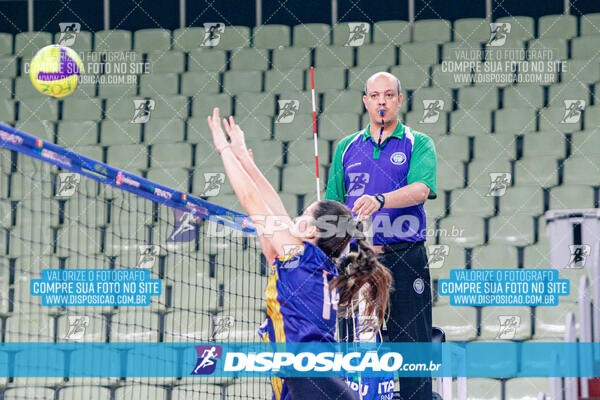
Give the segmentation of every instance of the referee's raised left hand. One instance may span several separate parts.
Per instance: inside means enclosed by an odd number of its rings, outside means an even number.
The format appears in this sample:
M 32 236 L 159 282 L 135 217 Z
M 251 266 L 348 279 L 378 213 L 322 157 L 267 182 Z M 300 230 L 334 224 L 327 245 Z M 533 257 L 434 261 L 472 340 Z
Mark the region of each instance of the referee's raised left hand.
M 378 200 L 374 196 L 368 195 L 364 195 L 355 201 L 352 212 L 356 213 L 359 217 L 364 218 L 369 218 L 372 214 L 380 209 L 380 204 Z

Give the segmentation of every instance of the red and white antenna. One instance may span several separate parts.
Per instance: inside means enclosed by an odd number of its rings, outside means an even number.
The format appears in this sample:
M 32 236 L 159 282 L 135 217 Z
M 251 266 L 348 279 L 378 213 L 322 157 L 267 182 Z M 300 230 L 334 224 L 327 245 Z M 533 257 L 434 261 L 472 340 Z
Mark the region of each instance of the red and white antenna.
M 316 175 L 316 183 L 317 201 L 320 201 L 320 180 L 319 173 L 318 150 L 318 139 L 317 135 L 316 112 L 315 94 L 314 83 L 314 71 L 312 66 L 310 67 L 311 77 L 312 106 L 313 120 L 313 126 L 314 148 L 315 153 Z

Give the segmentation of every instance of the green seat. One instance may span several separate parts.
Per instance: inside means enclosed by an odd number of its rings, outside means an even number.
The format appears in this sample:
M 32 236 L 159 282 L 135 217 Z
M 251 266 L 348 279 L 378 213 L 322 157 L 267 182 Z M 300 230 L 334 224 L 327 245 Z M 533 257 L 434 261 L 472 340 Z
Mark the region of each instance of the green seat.
M 446 341 L 452 342 L 457 341 L 463 342 L 475 339 L 477 335 L 477 312 L 475 307 L 457 307 L 446 305 L 441 305 L 432 307 L 432 319 L 434 324 L 442 329 L 446 335 Z
M 173 49 L 181 51 L 188 52 L 202 47 L 205 32 L 204 27 L 187 27 L 173 30 Z
M 148 170 L 147 179 L 173 189 L 187 193 L 190 187 L 189 183 L 190 171 L 182 168 L 152 168 Z
M 484 244 L 484 219 L 480 217 L 469 215 L 465 215 L 463 216 L 449 216 L 441 220 L 439 239 L 440 244 L 444 244 L 465 247 L 474 247 Z
M 79 216 L 77 211 L 68 214 L 69 219 L 65 222 L 66 226 L 60 229 L 57 233 L 57 255 L 61 257 L 73 255 L 78 253 L 89 254 L 95 254 L 99 253 L 101 249 L 102 233 L 100 228 L 79 225 Z M 87 208 L 84 204 L 82 208 Z
M 570 132 L 581 130 L 583 119 L 580 112 L 579 114 L 579 119 L 575 118 L 567 120 L 565 118 L 565 104 L 561 106 L 550 107 L 541 109 L 539 113 L 539 127 L 540 131 Z M 575 101 L 580 99 L 571 99 Z
M 535 157 L 533 158 L 525 158 L 516 162 L 515 167 L 515 182 L 520 185 L 524 184 L 529 185 L 534 185 L 544 187 L 550 187 L 556 185 L 558 182 L 558 164 L 555 157 Z
M 451 111 L 453 107 L 452 91 L 450 90 L 438 87 L 425 87 L 415 91 L 412 94 L 412 110 L 415 111 L 423 112 L 425 106 L 423 101 L 440 100 L 444 103 L 438 103 L 443 111 Z M 402 102 L 405 102 L 409 99 L 405 98 Z M 401 81 L 403 87 L 405 82 Z
M 523 136 L 523 157 L 527 158 L 538 157 L 554 157 L 558 159 L 564 158 L 566 153 L 566 146 L 564 134 L 557 132 L 540 132 L 538 133 L 533 133 Z
M 513 36 L 510 33 L 502 46 L 493 46 L 488 43 L 485 44 L 485 57 L 486 61 L 497 62 L 499 61 L 503 63 L 502 68 L 506 70 L 506 62 L 517 61 L 524 61 L 526 56 L 525 48 L 526 48 L 524 40 L 511 37 Z M 507 48 L 513 51 L 506 51 Z
M 107 164 L 130 172 L 133 169 L 147 169 L 148 160 L 147 162 L 148 155 L 147 148 L 143 145 L 132 144 L 130 145 L 121 145 L 109 146 L 107 149 Z
M 565 184 L 551 189 L 550 194 L 550 209 L 565 209 L 588 208 L 595 208 L 594 195 L 594 190 L 591 186 L 584 185 Z
M 541 38 L 553 37 L 566 38 L 577 36 L 577 17 L 572 15 L 546 15 L 538 18 L 538 37 Z
M 599 156 L 597 155 L 590 156 L 570 157 L 564 162 L 564 166 L 563 183 L 576 184 L 598 185 L 600 181 L 599 167 L 600 163 Z
M 100 99 L 86 99 L 66 98 L 63 102 L 62 116 L 63 120 L 75 120 L 77 121 L 92 120 L 96 121 L 102 119 L 102 103 Z
M 585 14 L 581 16 L 580 22 L 581 26 L 581 35 L 583 36 L 592 35 L 596 35 L 600 34 L 598 27 L 600 24 L 600 13 L 588 13 L 590 14 Z
M 585 60 L 588 64 L 595 65 L 597 68 L 597 63 L 591 62 L 589 61 L 595 54 L 600 45 L 600 32 L 598 32 L 593 36 L 586 36 L 574 38 L 571 41 L 571 55 L 573 59 L 578 59 Z
M 504 244 L 516 246 L 524 246 L 533 244 L 534 240 L 534 219 L 529 215 L 514 214 L 510 216 L 500 216 L 494 217 L 489 220 L 489 244 Z
M 130 51 L 132 48 L 131 44 L 132 42 L 132 35 L 130 31 L 120 30 L 104 30 L 95 32 L 94 37 L 94 50 L 99 52 L 122 51 Z
M 450 118 L 450 133 L 467 134 L 475 132 L 480 133 L 487 133 L 491 132 L 491 112 L 487 110 L 472 109 L 474 110 L 458 110 L 451 113 Z
M 111 342 L 156 342 L 158 339 L 158 315 L 147 310 L 119 310 L 119 312 L 112 316 L 111 324 L 110 339 Z M 119 390 L 124 388 L 117 389 L 115 398 L 122 399 L 126 399 L 134 397 L 140 397 L 145 396 L 140 392 L 136 395 L 131 392 L 125 397 L 119 396 Z M 149 392 L 144 395 L 148 396 Z
M 206 72 L 187 72 L 181 75 L 181 93 L 188 96 L 195 96 L 204 93 L 218 93 L 220 90 L 220 78 L 218 73 Z
M 354 57 L 354 49 L 350 46 L 342 46 L 334 45 L 332 46 L 323 46 L 315 48 L 315 66 L 320 67 L 339 67 L 350 68 L 354 66 L 353 55 Z
M 247 331 L 249 330 L 247 321 L 251 320 L 255 322 L 255 327 L 264 322 L 265 316 L 263 312 L 260 316 L 260 311 L 252 312 L 252 309 L 258 310 L 265 305 L 265 292 L 267 284 L 267 277 L 253 273 L 243 272 L 223 264 L 223 258 L 219 259 L 221 254 L 217 254 L 217 264 L 219 267 L 217 270 L 217 281 L 224 284 L 224 298 L 223 307 L 234 309 L 245 309 L 246 313 L 244 317 L 238 316 L 237 320 L 238 324 L 234 325 L 234 330 L 241 324 L 241 328 Z M 257 341 L 256 327 L 253 334 L 246 331 L 244 340 L 240 337 L 231 339 L 237 341 L 248 341 L 248 335 L 251 341 Z M 228 339 L 224 338 L 220 340 L 226 341 Z M 224 261 L 228 263 L 231 261 Z
M 536 129 L 537 113 L 536 109 L 530 108 L 514 108 L 505 108 L 495 111 L 495 132 L 504 136 L 507 135 L 511 135 L 534 131 Z
M 503 269 L 518 268 L 518 259 L 517 248 L 513 246 L 504 244 L 490 244 L 478 247 L 473 249 L 471 257 L 471 269 Z
M 203 399 L 210 400 L 221 400 L 222 396 L 222 390 L 220 386 L 216 385 L 204 384 L 199 384 L 197 383 L 192 385 L 179 385 L 173 388 L 171 398 L 173 400 L 185 400 L 194 395 L 200 394 Z M 253 389 L 252 391 L 245 393 L 256 393 Z
M 76 34 L 74 43 L 72 45 L 68 46 L 77 52 L 81 55 L 82 53 L 92 51 L 92 32 L 85 31 L 81 31 Z M 59 40 L 61 36 L 62 32 L 57 32 L 54 36 L 54 43 L 59 44 Z
M 471 161 L 468 166 L 468 179 L 470 187 L 486 188 L 490 188 L 492 180 L 491 179 L 491 173 L 511 173 L 511 164 L 509 158 L 501 158 L 495 157 L 492 159 L 479 159 L 477 158 Z
M 224 72 L 227 64 L 226 52 L 222 50 L 209 49 L 205 48 L 198 48 L 189 52 L 188 59 L 188 71 L 193 72 Z
M 488 41 L 490 38 L 490 26 L 488 21 L 483 18 L 465 18 L 454 21 L 454 41 L 469 41 L 467 40 L 482 42 Z
M 262 89 L 262 71 L 229 71 L 224 74 L 223 78 L 224 86 L 224 91 L 230 93 L 235 93 L 244 91 L 249 92 L 260 92 Z
M 88 145 L 86 146 L 69 146 L 69 148 L 75 152 L 83 155 L 92 159 L 101 161 L 103 157 L 103 151 L 101 146 L 95 145 Z
M 189 100 L 186 96 L 168 95 L 160 95 L 153 99 L 155 102 L 155 107 L 152 111 L 150 121 L 155 118 L 160 119 L 162 118 L 167 119 L 185 119 L 188 115 Z
M 441 86 L 447 88 L 458 88 L 470 85 L 472 80 L 470 70 L 465 73 L 466 75 L 462 76 L 452 72 L 450 72 L 441 65 L 433 65 L 431 74 L 433 86 Z
M 451 25 L 450 21 L 442 19 L 423 19 L 415 21 L 414 26 L 414 31 L 413 40 L 416 42 L 426 42 L 443 43 L 451 40 Z
M 318 135 L 319 139 L 330 140 L 337 140 L 361 129 L 359 122 L 360 119 L 358 114 L 342 113 L 328 113 L 320 115 L 318 119 Z
M 534 55 L 530 55 L 530 60 L 525 62 L 526 66 L 519 66 L 517 74 L 517 82 L 523 82 L 527 83 L 532 82 L 534 83 L 541 79 L 543 79 L 543 84 L 550 85 L 558 82 L 558 74 L 554 71 L 548 71 L 544 73 L 543 78 L 540 77 L 540 72 L 536 72 L 536 65 L 539 70 L 539 61 L 548 62 L 545 60 L 532 60 L 531 58 L 535 57 Z M 552 40 L 550 39 L 539 39 L 542 40 Z
M 91 226 L 101 226 L 106 224 L 107 220 L 107 206 L 103 200 L 90 199 L 74 196 L 67 199 L 64 212 L 66 218 L 79 219 L 80 223 Z
M 408 21 L 381 21 L 373 24 L 373 39 L 374 43 L 390 43 L 394 45 L 402 45 L 402 44 L 410 41 L 410 27 Z
M 39 97 L 35 98 L 24 99 L 19 102 L 19 120 L 27 119 L 29 115 L 35 120 L 45 120 L 54 121 L 58 119 L 58 101 L 47 97 Z M 63 104 L 63 119 L 64 117 L 64 102 Z
M 31 59 L 41 48 L 52 44 L 52 34 L 45 32 L 22 32 L 15 35 L 14 55 L 27 59 Z
M 250 28 L 245 26 L 231 26 L 227 25 L 229 26 L 225 26 L 224 32 L 220 35 L 220 39 L 218 44 L 214 47 L 218 49 L 225 50 L 233 50 L 242 47 L 250 47 Z
M 60 316 L 57 320 L 57 328 L 58 333 L 57 338 L 57 342 L 105 342 L 107 326 L 106 325 L 106 320 L 102 314 L 94 314 L 90 315 L 87 313 L 79 312 L 81 313 Z M 72 318 L 77 318 L 78 316 L 86 318 L 87 325 L 81 338 L 68 335 L 70 331 L 70 325 L 75 321 L 71 322 Z
M 275 98 L 274 94 L 266 93 L 239 93 L 236 97 L 235 105 L 236 103 L 235 115 L 273 115 L 275 110 Z
M 390 68 L 390 73 L 391 73 L 400 79 L 402 88 L 411 90 L 415 89 L 419 89 L 426 86 L 429 86 L 430 78 L 429 67 L 417 65 L 401 65 Z
M 507 381 L 505 385 L 506 396 L 505 397 L 506 400 L 527 400 L 539 398 L 540 393 L 545 394 L 550 393 L 550 382 L 548 378 L 514 378 Z
M 335 24 L 332 28 L 333 34 L 333 44 L 336 45 L 345 46 L 360 47 L 371 43 L 370 24 L 367 22 L 352 22 L 348 23 L 344 22 Z M 358 36 L 354 38 L 351 30 L 350 23 L 355 24 L 362 24 L 365 28 L 367 30 L 366 34 Z M 350 40 L 352 37 L 356 42 Z M 356 28 L 352 28 L 353 33 Z M 359 45 L 359 40 L 363 41 Z
M 140 142 L 141 124 L 133 124 L 128 120 L 105 120 L 101 122 L 100 129 L 100 143 L 105 146 L 121 144 L 134 144 Z
M 226 398 L 237 398 L 246 396 L 250 393 L 254 394 L 253 400 L 264 399 L 272 396 L 273 394 L 272 386 L 267 378 L 243 378 L 230 385 L 225 388 Z
M 493 61 L 486 61 L 482 63 L 477 63 L 473 69 L 473 76 L 472 80 L 475 85 L 490 85 L 489 78 L 489 72 L 485 71 L 494 71 L 496 67 Z M 449 81 L 456 86 L 460 83 L 459 87 L 471 84 L 471 79 L 469 79 L 469 71 L 467 70 L 466 72 L 443 74 L 439 71 L 440 77 L 437 79 L 445 79 L 445 81 Z M 495 72 L 495 78 L 496 82 L 490 83 L 497 87 L 506 87 L 513 84 L 515 80 L 515 73 L 511 71 L 502 70 L 504 71 Z
M 476 159 L 491 159 L 498 158 L 511 160 L 516 158 L 517 139 L 515 135 L 511 134 L 494 134 L 492 135 L 483 135 L 475 136 L 474 141 L 474 155 Z
M 232 115 L 232 97 L 224 93 L 222 94 L 215 94 L 208 97 L 200 95 L 194 97 L 192 107 L 192 115 L 195 117 L 201 117 L 205 118 L 213 113 L 213 107 L 219 107 L 221 117 L 222 116 Z
M 437 157 L 446 160 L 454 160 L 469 161 L 469 138 L 465 136 L 451 136 L 434 137 L 434 141 L 437 155 Z
M 59 219 L 59 203 L 53 199 L 38 197 L 30 197 L 20 200 L 17 206 L 13 207 L 15 220 L 17 226 L 28 225 L 45 225 L 54 226 L 58 225 Z M 33 262 L 32 264 L 30 259 L 30 265 L 24 265 L 24 269 L 32 269 Z M 11 217 L 11 213 L 6 209 L 7 214 L 2 214 L 7 217 L 7 219 Z M 10 206 L 7 200 L 6 204 L 8 208 Z M 10 224 L 11 221 L 5 221 Z M 41 274 L 41 267 L 39 271 Z
M 446 216 L 447 212 L 446 203 L 446 192 L 442 190 L 438 190 L 437 197 L 436 199 L 431 199 L 427 200 L 424 204 L 424 209 L 426 214 L 428 218 L 440 218 Z
M 188 281 L 180 282 L 173 282 L 171 296 L 171 307 L 175 310 L 206 311 L 215 310 L 219 304 L 219 287 L 215 279 L 203 277 L 202 282 L 194 283 L 189 283 Z
M 2 99 L 4 100 L 0 100 L 0 121 L 7 123 L 11 123 L 15 121 L 15 102 L 11 100 L 7 99 Z
M 494 87 L 476 86 L 471 87 L 464 87 L 459 89 L 458 94 L 458 103 L 461 109 L 473 109 L 494 110 L 498 108 L 498 91 Z
M 194 312 L 187 310 L 175 310 L 165 315 L 164 332 L 165 342 L 199 342 L 210 341 L 212 334 L 212 317 L 209 313 L 201 312 Z
M 3 67 L 0 70 L 0 78 L 12 78 L 16 77 L 17 73 L 17 56 L 0 56 L 0 62 Z
M 185 124 L 184 120 L 176 118 L 152 118 L 144 125 L 144 143 L 148 145 L 157 144 L 170 143 L 183 142 L 185 137 Z
M 51 400 L 55 399 L 55 390 L 45 387 L 41 387 L 29 386 L 28 387 L 24 387 L 8 388 L 4 394 L 4 398 L 8 400 L 32 399 L 39 400 Z
M 0 78 L 0 87 L 2 90 L 0 94 L 0 98 L 3 99 L 9 99 L 14 95 L 13 84 L 13 80 L 10 78 Z
M 132 96 L 136 96 L 138 92 L 137 83 L 137 79 L 133 82 L 125 81 L 125 82 L 117 80 L 117 84 L 114 83 L 114 79 L 120 79 L 121 75 L 105 75 L 105 81 L 99 83 L 98 88 L 98 97 L 105 98 L 118 98 Z
M 566 317 L 569 312 L 571 312 L 578 316 L 578 304 L 576 303 L 559 302 L 558 306 L 552 307 L 536 307 L 535 330 L 534 339 L 551 338 L 558 340 L 564 340 L 566 329 Z M 579 323 L 576 323 L 576 328 L 579 332 Z
M 98 133 L 98 127 L 96 122 L 92 121 L 65 121 L 58 124 L 57 144 L 60 146 L 69 147 L 87 145 L 93 145 L 97 143 Z
M 247 143 L 271 139 L 271 117 L 266 115 L 255 115 L 250 113 L 240 112 L 236 114 L 236 123 L 245 131 L 245 136 Z M 190 130 L 190 120 L 188 120 L 188 142 L 192 132 L 204 132 L 204 137 L 208 140 L 208 144 L 212 144 L 212 137 L 209 131 L 205 118 L 202 119 L 200 129 Z
M 587 85 L 577 82 L 570 82 L 568 83 L 556 84 L 549 87 L 548 102 L 548 106 L 553 107 L 564 107 L 564 100 L 579 99 L 585 101 L 588 106 L 590 103 L 591 92 Z M 600 65 L 598 67 L 600 71 Z
M 552 51 L 552 60 L 567 60 L 567 44 L 566 39 L 559 37 L 549 37 L 547 38 L 536 39 L 529 41 L 529 50 L 539 50 Z M 530 59 L 536 60 L 538 59 L 546 61 L 543 57 L 548 57 L 547 54 L 541 53 L 537 55 L 534 53 L 530 53 Z
M 496 19 L 496 23 L 507 23 L 507 22 L 511 24 L 511 29 L 510 36 L 511 38 L 528 40 L 534 37 L 535 30 L 534 29 L 534 22 L 533 18 L 524 16 L 512 16 L 510 17 L 504 17 Z
M 389 44 L 365 44 L 359 47 L 358 46 L 357 66 L 384 65 L 397 65 L 396 56 L 396 47 Z
M 534 245 L 530 245 L 525 247 L 524 251 L 523 260 L 523 268 L 551 268 L 550 257 L 550 250 L 549 245 L 547 241 L 543 242 L 540 242 Z M 539 232 L 539 236 L 545 235 L 545 232 Z
M 156 50 L 148 52 L 147 61 L 150 64 L 152 73 L 183 73 L 185 66 L 185 53 L 178 51 L 172 51 Z
M 589 130 L 576 133 L 571 136 L 571 154 L 574 156 L 590 155 L 595 154 L 600 154 L 600 135 L 593 129 L 600 126 L 600 121 L 592 126 L 588 126 L 587 118 L 591 117 L 593 115 L 586 115 L 586 126 Z
M 279 70 L 307 69 L 310 65 L 311 58 L 310 49 L 302 48 L 285 47 L 283 48 L 278 48 L 274 49 L 272 54 L 273 60 L 273 68 Z
M 0 55 L 12 55 L 13 51 L 13 38 L 12 34 L 8 33 L 0 33 Z
M 346 84 L 345 77 L 345 68 L 327 68 L 314 68 L 314 75 L 315 89 L 320 91 L 344 89 Z M 306 70 L 305 75 L 306 82 L 310 82 L 311 77 L 310 70 Z M 353 75 L 351 71 L 349 75 Z
M 305 137 L 292 142 L 288 143 L 287 161 L 287 165 L 297 165 L 302 164 L 308 167 L 309 170 L 315 170 L 314 161 L 314 139 L 309 137 L 308 139 Z M 328 162 L 329 145 L 327 141 L 322 140 L 318 140 L 317 144 L 320 162 L 324 165 Z M 319 171 L 325 171 L 322 165 Z M 307 157 L 308 153 L 312 156 Z
M 277 141 L 295 141 L 304 138 L 312 138 L 313 128 L 313 122 L 312 115 L 308 114 L 297 114 L 290 123 L 278 123 L 275 119 L 274 130 L 274 136 Z
M 171 46 L 171 35 L 170 31 L 163 29 L 142 29 L 134 32 L 134 51 L 141 53 L 148 53 L 157 50 L 164 50 L 162 51 L 170 50 Z
M 110 389 L 104 387 L 98 386 L 69 386 L 61 388 L 58 399 L 61 400 L 68 400 L 74 398 L 84 398 L 92 400 L 110 400 L 110 396 L 111 394 Z
M 364 91 L 365 84 L 367 80 L 374 74 L 380 72 L 386 72 L 389 68 L 386 66 L 372 66 L 370 67 L 357 67 L 348 69 L 348 88 L 351 89 Z M 315 82 L 315 88 L 317 85 Z
M 197 160 L 192 185 L 192 192 L 198 196 L 209 197 L 210 201 L 215 201 L 211 198 L 217 196 L 234 194 L 233 189 L 222 165 L 217 164 L 215 159 L 219 157 L 213 153 L 207 158 L 200 159 L 197 152 Z M 211 192 L 216 189 L 212 187 L 211 180 L 215 178 L 215 174 L 223 174 L 224 182 L 219 183 L 216 195 Z M 275 181 L 276 187 L 278 182 L 278 169 L 273 169 L 277 176 Z M 211 157 L 213 162 L 211 164 L 210 162 Z M 219 181 L 221 178 L 218 175 Z M 271 172 L 270 177 L 272 177 Z
M 282 191 L 287 193 L 296 194 L 300 194 L 315 193 L 316 189 L 314 165 L 299 165 L 287 166 L 283 169 L 282 182 Z M 325 179 L 320 179 L 320 188 L 323 193 L 325 185 L 324 183 Z M 323 172 L 324 170 L 322 166 L 320 168 Z
M 290 45 L 290 27 L 286 25 L 272 24 L 258 26 L 253 28 L 253 47 L 259 49 L 275 49 L 281 46 L 286 47 Z
M 124 96 L 120 97 L 114 97 L 106 99 L 105 106 L 105 113 L 106 119 L 111 120 L 127 120 L 131 121 L 133 119 L 136 112 L 135 109 L 134 100 L 140 100 L 140 98 L 127 97 Z
M 217 341 L 253 342 L 260 339 L 255 328 L 264 322 L 266 315 L 264 311 L 260 309 L 252 309 L 248 310 L 248 306 L 244 304 L 241 308 L 234 309 L 227 305 L 224 310 L 219 312 L 217 317 L 233 318 L 233 328 L 224 332 L 223 331 L 214 336 Z M 258 297 L 258 302 L 262 306 L 264 294 L 262 292 L 256 293 L 256 288 L 251 296 L 253 303 L 257 303 L 254 299 L 254 296 Z M 256 286 L 259 289 L 264 286 L 257 283 Z M 261 280 L 266 281 L 266 277 L 259 277 Z M 251 275 L 252 278 L 258 275 Z
M 178 93 L 179 87 L 179 78 L 177 73 L 167 73 L 165 74 L 158 74 L 142 75 L 140 81 L 140 95 L 144 97 L 157 97 L 163 95 L 173 95 Z
M 40 92 L 37 91 L 30 80 L 29 76 L 22 76 L 15 79 L 15 98 L 17 99 L 40 98 Z
M 504 90 L 504 99 L 503 97 L 504 108 L 510 108 L 514 109 L 525 108 L 539 108 L 543 107 L 544 95 L 543 87 L 538 85 L 516 85 L 508 87 Z
M 293 46 L 298 47 L 320 47 L 330 45 L 330 26 L 326 24 L 316 23 L 311 23 L 307 24 L 301 24 L 293 26 Z
M 163 144 L 152 145 L 150 160 L 151 160 L 151 167 L 156 168 L 179 167 L 185 168 L 192 166 L 192 153 L 190 145 L 182 143 L 170 144 Z M 172 156 L 177 154 L 177 157 Z
M 544 212 L 544 195 L 541 187 L 530 185 L 525 186 L 519 186 L 509 187 L 505 193 L 500 199 L 500 204 L 499 211 L 500 215 L 509 216 L 517 213 L 522 214 L 539 215 Z
M 589 83 L 600 81 L 600 65 L 597 63 L 590 63 L 587 59 L 569 60 L 569 68 L 565 71 L 562 72 L 562 81 L 572 83 L 578 82 Z M 600 46 L 600 40 L 597 45 Z
M 53 342 L 54 319 L 38 308 L 37 310 L 28 310 L 16 313 L 9 317 L 6 321 L 6 342 Z M 24 304 L 15 304 L 16 311 Z M 29 297 L 31 303 L 35 298 Z M 39 297 L 36 303 L 41 304 Z
M 232 51 L 230 57 L 230 70 L 267 70 L 269 66 L 269 59 L 268 50 L 264 49 L 246 48 L 241 48 Z
M 461 215 L 472 215 L 486 217 L 492 216 L 494 213 L 494 198 L 490 196 L 486 196 L 486 191 L 482 190 L 478 190 L 471 188 L 465 188 L 461 189 L 456 189 L 452 190 L 450 198 L 450 214 L 454 216 Z
M 304 71 L 302 69 L 286 70 L 281 70 L 273 69 L 265 72 L 265 91 L 271 93 L 281 93 L 285 91 L 302 90 L 303 88 Z M 298 50 L 297 48 L 291 48 L 290 49 Z
M 481 43 L 472 39 L 468 39 L 459 41 L 444 43 L 442 46 L 442 60 L 461 61 L 481 61 L 480 50 L 481 52 Z M 476 57 L 472 55 L 476 53 Z M 489 37 L 489 32 L 487 34 Z
M 512 307 L 492 306 L 482 308 L 481 321 L 481 334 L 480 338 L 486 340 L 503 339 L 503 337 L 498 337 L 500 333 L 511 336 L 505 338 L 511 340 L 526 340 L 532 337 L 532 312 L 530 307 Z M 515 324 L 514 329 L 507 329 L 507 319 Z
M 502 400 L 502 383 L 500 380 L 489 378 L 467 378 L 466 385 L 469 398 L 481 400 Z M 453 384 L 454 398 L 457 398 L 457 386 Z
M 464 187 L 464 164 L 462 161 L 454 160 L 450 161 L 442 160 L 438 160 L 437 177 L 438 186 L 440 190 L 450 190 Z
M 296 114 L 312 114 L 312 93 L 310 90 L 304 91 L 299 90 L 295 89 L 296 90 L 282 91 L 280 92 L 276 112 L 279 113 L 279 102 L 283 100 L 295 100 L 299 101 L 299 105 Z M 319 112 L 320 108 L 318 96 L 315 98 L 317 114 Z M 344 91 L 333 91 L 339 93 Z
M 403 44 L 400 48 L 400 63 L 403 65 L 433 65 L 438 63 L 438 44 L 432 42 L 430 43 L 409 43 Z

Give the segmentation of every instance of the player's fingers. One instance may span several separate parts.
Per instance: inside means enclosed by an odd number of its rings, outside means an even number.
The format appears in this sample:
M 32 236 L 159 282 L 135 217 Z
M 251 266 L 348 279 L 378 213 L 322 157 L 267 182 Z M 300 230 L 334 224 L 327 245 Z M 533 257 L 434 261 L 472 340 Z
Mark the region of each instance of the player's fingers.
M 252 149 L 248 149 L 248 152 L 251 159 L 253 160 L 253 154 Z
M 225 131 L 229 137 L 230 135 L 231 137 L 231 128 L 226 119 L 223 119 L 223 124 Z
M 352 211 L 357 212 L 360 207 L 364 204 L 364 197 L 361 196 L 354 204 L 353 209 Z
M 214 107 L 213 110 L 213 118 L 212 116 L 213 121 L 218 122 L 219 120 L 219 109 L 218 107 Z

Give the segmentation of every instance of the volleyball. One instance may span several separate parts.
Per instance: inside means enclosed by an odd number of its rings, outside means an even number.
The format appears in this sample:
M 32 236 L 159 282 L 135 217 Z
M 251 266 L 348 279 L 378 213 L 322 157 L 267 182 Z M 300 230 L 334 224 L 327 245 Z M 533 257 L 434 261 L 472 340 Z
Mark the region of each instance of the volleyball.
M 78 54 L 70 48 L 58 45 L 49 45 L 39 50 L 31 61 L 29 74 L 32 84 L 40 93 L 57 98 L 65 97 L 73 92 L 76 88 L 78 84 L 80 75 L 84 73 L 83 64 Z

